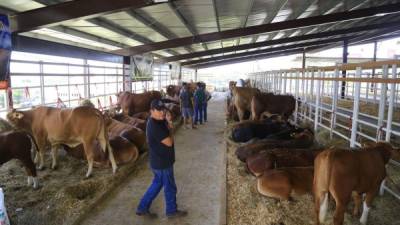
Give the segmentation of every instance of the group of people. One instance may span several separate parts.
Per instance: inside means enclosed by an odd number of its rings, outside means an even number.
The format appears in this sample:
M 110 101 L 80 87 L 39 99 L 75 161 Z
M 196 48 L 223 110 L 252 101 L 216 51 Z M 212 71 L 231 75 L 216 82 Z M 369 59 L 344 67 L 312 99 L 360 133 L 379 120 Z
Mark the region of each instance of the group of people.
M 182 116 L 184 120 L 184 128 L 187 129 L 189 128 L 194 129 L 196 128 L 196 125 L 200 124 L 207 122 L 207 110 L 208 102 L 211 98 L 210 93 L 206 89 L 206 84 L 199 81 L 196 85 L 196 90 L 192 93 L 188 83 L 182 83 L 182 89 L 179 96 L 181 107 L 182 112 Z

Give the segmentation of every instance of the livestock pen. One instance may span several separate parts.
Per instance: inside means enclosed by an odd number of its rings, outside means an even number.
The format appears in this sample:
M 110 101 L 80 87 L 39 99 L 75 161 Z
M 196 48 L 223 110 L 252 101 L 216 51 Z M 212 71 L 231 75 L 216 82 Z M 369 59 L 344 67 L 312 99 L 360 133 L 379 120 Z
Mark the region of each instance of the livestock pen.
M 278 70 L 253 73 L 249 74 L 254 86 L 266 92 L 294 95 L 297 103 L 292 121 L 297 124 L 310 122 L 316 133 L 325 131 L 329 133 L 328 138 L 343 139 L 347 142 L 349 147 L 360 147 L 366 142 L 387 141 L 398 147 L 400 143 L 400 111 L 399 72 L 397 68 L 400 64 L 399 60 L 344 64 L 327 67 L 313 67 L 301 69 Z M 390 188 L 384 184 L 381 189 L 381 195 L 385 190 L 400 200 L 400 194 L 397 189 Z M 396 171 L 393 178 L 396 182 L 400 182 L 398 176 L 399 162 L 391 160 L 391 165 L 398 168 L 392 168 L 391 172 Z

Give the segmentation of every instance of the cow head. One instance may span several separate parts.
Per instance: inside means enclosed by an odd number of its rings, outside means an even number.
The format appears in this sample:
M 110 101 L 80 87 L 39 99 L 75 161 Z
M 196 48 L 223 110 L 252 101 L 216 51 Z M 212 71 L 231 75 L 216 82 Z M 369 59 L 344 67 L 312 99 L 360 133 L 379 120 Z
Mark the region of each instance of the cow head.
M 378 142 L 376 143 L 368 143 L 364 145 L 367 146 L 362 149 L 365 150 L 378 150 L 382 157 L 385 164 L 388 163 L 389 159 L 399 160 L 400 158 L 400 154 L 398 149 L 393 148 L 393 147 L 390 143 L 386 142 Z
M 28 112 L 18 111 L 14 109 L 11 112 L 7 113 L 7 120 L 13 125 L 18 128 L 23 129 L 28 129 L 29 127 L 29 118 L 27 118 L 26 113 Z

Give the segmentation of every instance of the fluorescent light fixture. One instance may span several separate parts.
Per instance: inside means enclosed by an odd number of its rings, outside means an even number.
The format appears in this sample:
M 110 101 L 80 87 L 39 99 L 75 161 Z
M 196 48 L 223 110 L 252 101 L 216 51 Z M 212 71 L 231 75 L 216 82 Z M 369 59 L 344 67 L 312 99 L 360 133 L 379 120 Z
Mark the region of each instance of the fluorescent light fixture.
M 388 14 L 389 13 L 377 13 L 379 14 L 375 14 L 375 16 L 384 16 Z
M 153 0 L 154 3 L 161 3 L 168 2 L 168 0 Z

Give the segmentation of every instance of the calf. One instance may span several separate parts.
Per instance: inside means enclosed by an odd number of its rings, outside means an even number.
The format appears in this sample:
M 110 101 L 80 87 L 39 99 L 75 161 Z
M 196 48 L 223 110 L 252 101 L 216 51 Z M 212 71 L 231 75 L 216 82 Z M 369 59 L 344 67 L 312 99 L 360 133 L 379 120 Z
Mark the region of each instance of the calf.
M 313 180 L 313 174 L 314 170 L 313 167 L 286 167 L 288 168 L 283 168 L 268 170 L 264 171 L 262 175 L 257 178 L 257 189 L 259 193 L 263 195 L 268 197 L 277 198 L 281 200 L 290 200 L 292 194 L 297 195 L 301 195 L 312 192 Z
M 232 140 L 236 142 L 246 142 L 254 138 L 257 138 L 262 139 L 268 137 L 268 136 L 276 133 L 281 132 L 284 130 L 288 130 L 289 128 L 287 124 L 267 119 L 268 120 L 258 121 L 244 121 L 237 124 L 233 126 L 232 131 Z
M 132 126 L 140 129 L 144 131 L 146 131 L 146 120 L 141 119 L 128 116 L 125 115 L 120 113 L 121 114 L 116 114 L 112 116 L 112 118 L 120 122 L 131 125 Z
M 8 131 L 0 133 L 0 165 L 12 159 L 17 159 L 22 162 L 28 176 L 28 185 L 30 186 L 33 184 L 34 189 L 38 188 L 38 183 L 36 169 L 31 157 L 31 153 L 32 143 L 30 138 L 27 133 L 20 131 Z M 33 139 L 32 140 L 37 150 L 38 149 Z
M 123 123 L 116 120 L 112 119 L 110 124 L 108 126 L 109 136 L 112 137 L 120 136 L 123 137 L 135 145 L 140 151 L 140 153 L 143 153 L 145 149 L 146 143 L 146 134 L 141 130 L 128 124 Z
M 246 159 L 246 166 L 248 170 L 253 176 L 258 176 L 262 175 L 264 171 L 269 170 L 276 168 L 287 167 L 304 167 L 313 166 L 315 157 L 322 151 L 320 150 L 298 149 L 272 149 L 268 150 L 265 150 L 257 154 L 250 156 Z
M 257 88 L 237 87 L 233 87 L 232 89 L 232 93 L 233 97 L 232 102 L 236 109 L 238 114 L 239 120 L 242 121 L 244 120 L 245 113 L 251 111 L 251 103 L 252 99 L 255 94 L 260 92 Z
M 239 160 L 245 162 L 248 157 L 257 153 L 263 150 L 271 149 L 276 148 L 287 148 L 291 149 L 298 148 L 307 148 L 311 146 L 314 142 L 314 137 L 311 131 L 306 129 L 301 132 L 293 134 L 291 139 L 287 140 L 265 139 L 258 142 L 244 145 L 238 148 L 235 153 Z
M 295 108 L 296 102 L 295 98 L 293 96 L 285 95 L 276 95 L 272 93 L 256 93 L 253 97 L 251 101 L 251 111 L 253 120 L 258 120 L 263 112 L 267 112 L 271 114 L 277 114 L 282 116 L 286 121 L 293 112 Z
M 363 225 L 367 224 L 367 219 L 372 201 L 376 195 L 382 182 L 386 176 L 386 171 L 385 167 L 392 155 L 398 155 L 399 151 L 393 149 L 391 145 L 387 143 L 378 143 L 374 145 L 364 148 L 360 151 L 354 151 L 342 149 L 333 149 L 325 150 L 316 157 L 315 162 L 314 180 L 313 184 L 315 204 L 316 217 L 316 225 L 324 221 L 328 207 L 328 195 L 330 194 L 334 199 L 336 203 L 336 207 L 333 219 L 334 225 L 339 225 L 343 224 L 344 217 L 344 213 L 349 202 L 353 191 L 356 193 L 356 201 L 354 215 L 358 214 L 358 211 L 361 204 L 361 195 L 365 193 L 365 200 L 363 206 L 363 212 L 360 221 Z
M 118 136 L 110 137 L 110 144 L 113 148 L 115 160 L 118 165 L 124 164 L 136 161 L 139 155 L 139 152 L 137 148 L 134 144 L 122 137 Z M 101 147 L 97 141 L 93 145 L 94 153 L 94 166 L 99 167 L 108 167 L 111 165 L 107 159 L 107 155 L 101 149 Z M 67 154 L 75 158 L 80 159 L 86 159 L 84 151 L 83 145 L 79 145 L 73 148 L 67 146 L 63 146 L 67 153 Z

